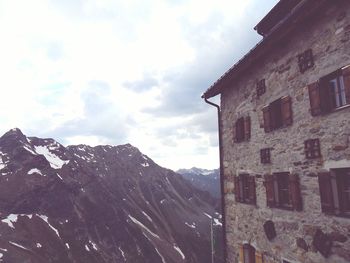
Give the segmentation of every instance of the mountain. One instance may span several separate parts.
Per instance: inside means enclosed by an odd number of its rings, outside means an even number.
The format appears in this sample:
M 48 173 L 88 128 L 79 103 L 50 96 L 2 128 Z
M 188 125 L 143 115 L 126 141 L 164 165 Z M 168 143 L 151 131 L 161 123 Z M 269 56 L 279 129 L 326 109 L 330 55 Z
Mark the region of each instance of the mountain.
M 43 139 L 25 136 L 19 129 L 12 129 L 0 138 L 0 262 L 9 263 L 48 263 L 52 262 L 63 263 L 116 263 L 120 262 L 141 263 L 202 263 L 211 262 L 210 235 L 210 222 L 214 222 L 214 234 L 220 227 L 219 215 L 214 208 L 215 200 L 205 193 L 194 188 L 177 173 L 161 167 L 130 144 L 115 146 L 108 145 L 92 147 L 85 145 L 78 145 L 65 147 L 52 139 Z
M 221 194 L 220 187 L 220 174 L 219 169 L 215 169 L 211 170 L 204 169 L 193 167 L 194 168 L 186 169 L 180 169 L 176 172 L 180 174 L 194 186 L 200 190 L 209 192 L 212 196 L 218 199 L 219 199 Z

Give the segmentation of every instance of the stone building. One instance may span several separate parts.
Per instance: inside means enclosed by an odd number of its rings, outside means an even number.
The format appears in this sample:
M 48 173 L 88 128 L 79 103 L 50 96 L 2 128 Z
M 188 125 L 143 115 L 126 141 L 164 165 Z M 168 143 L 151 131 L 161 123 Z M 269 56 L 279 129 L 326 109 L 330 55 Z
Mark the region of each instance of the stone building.
M 252 50 L 230 69 L 203 94 L 205 101 L 216 106 L 207 99 L 220 95 L 221 102 L 218 108 L 220 148 L 227 262 L 254 263 L 343 263 L 350 262 L 350 0 L 281 0 L 254 28 L 264 38 Z

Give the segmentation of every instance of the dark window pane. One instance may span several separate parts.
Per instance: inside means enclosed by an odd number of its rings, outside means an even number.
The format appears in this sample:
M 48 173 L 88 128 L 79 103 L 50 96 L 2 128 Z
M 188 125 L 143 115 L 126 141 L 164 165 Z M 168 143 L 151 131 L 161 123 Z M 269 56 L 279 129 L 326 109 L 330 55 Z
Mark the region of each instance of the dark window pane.
M 248 244 L 244 244 L 243 246 L 244 256 L 244 263 L 255 263 L 255 248 Z
M 341 213 L 350 213 L 350 169 L 335 169 L 337 184 L 339 198 L 340 212 Z
M 290 204 L 290 200 L 289 183 L 289 173 L 276 173 L 275 175 L 277 180 L 278 194 L 278 204 L 280 207 L 289 208 Z

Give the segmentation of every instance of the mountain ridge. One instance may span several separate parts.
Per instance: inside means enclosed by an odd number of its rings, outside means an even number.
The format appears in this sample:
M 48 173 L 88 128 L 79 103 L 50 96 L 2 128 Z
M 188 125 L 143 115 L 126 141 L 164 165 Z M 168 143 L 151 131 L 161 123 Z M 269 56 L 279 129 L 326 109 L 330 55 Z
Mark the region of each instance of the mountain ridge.
M 216 226 L 220 228 L 219 215 L 212 206 L 213 201 L 202 192 L 193 188 L 179 175 L 169 169 L 163 168 L 130 144 L 115 146 L 102 146 L 72 145 L 65 147 L 52 139 L 42 139 L 35 137 L 27 137 L 18 129 L 12 129 L 0 138 L 0 154 L 1 158 L 0 171 L 0 261 L 10 263 L 32 261 L 37 263 L 58 262 L 94 263 L 99 262 L 131 262 L 136 263 L 159 262 L 163 263 L 192 262 L 209 262 L 210 255 L 209 232 L 210 221 L 214 217 Z

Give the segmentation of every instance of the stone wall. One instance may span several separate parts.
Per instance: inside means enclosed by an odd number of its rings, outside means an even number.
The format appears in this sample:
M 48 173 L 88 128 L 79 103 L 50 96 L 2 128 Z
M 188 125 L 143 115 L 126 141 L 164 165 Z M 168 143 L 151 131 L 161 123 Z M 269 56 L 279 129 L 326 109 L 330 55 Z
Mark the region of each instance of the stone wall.
M 350 107 L 322 116 L 313 117 L 310 113 L 310 105 L 307 85 L 335 70 L 350 63 L 350 1 L 344 1 L 339 4 L 331 1 L 330 7 L 320 13 L 317 19 L 304 25 L 286 41 L 278 44 L 274 50 L 261 61 L 252 67 L 233 84 L 222 92 L 221 98 L 225 187 L 227 234 L 228 262 L 238 262 L 238 249 L 240 244 L 249 243 L 265 254 L 265 262 L 280 262 L 283 257 L 292 262 L 319 263 L 334 262 L 350 262 L 350 219 L 326 215 L 321 210 L 317 172 L 339 167 L 350 167 Z M 286 171 L 299 174 L 303 203 L 303 211 L 299 212 L 267 207 L 263 174 Z M 293 125 L 266 133 L 263 128 L 262 107 L 287 94 L 292 97 Z M 244 171 L 256 176 L 257 206 L 235 202 L 233 176 Z M 317 228 L 330 235 L 333 240 L 332 255 L 326 259 L 312 247 L 312 240 Z M 245 142 L 235 143 L 233 139 L 234 122 L 241 116 L 251 116 L 251 139 Z M 307 161 L 304 152 L 304 140 L 314 138 L 320 138 L 322 158 Z M 297 55 L 310 47 L 313 51 L 315 66 L 301 75 L 298 66 Z M 277 237 L 271 241 L 267 240 L 262 225 L 268 220 L 275 222 Z M 260 164 L 260 148 L 274 148 L 271 152 L 271 164 Z M 257 99 L 256 90 L 256 81 L 266 79 L 266 93 Z

